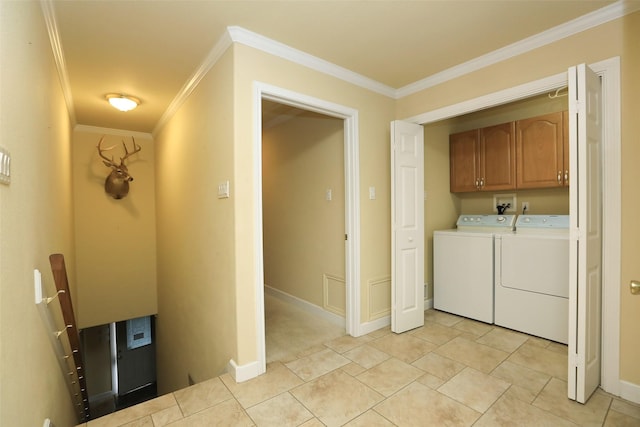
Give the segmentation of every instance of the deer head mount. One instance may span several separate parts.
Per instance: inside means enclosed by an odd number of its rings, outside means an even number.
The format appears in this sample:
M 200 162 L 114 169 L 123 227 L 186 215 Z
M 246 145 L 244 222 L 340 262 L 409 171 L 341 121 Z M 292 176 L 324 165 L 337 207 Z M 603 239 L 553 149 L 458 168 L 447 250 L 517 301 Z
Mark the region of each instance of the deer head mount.
M 120 162 L 118 165 L 113 159 L 113 155 L 110 159 L 104 155 L 103 152 L 111 150 L 116 146 L 112 146 L 104 149 L 100 148 L 105 136 L 103 136 L 100 140 L 97 146 L 99 156 L 103 159 L 104 164 L 112 169 L 111 173 L 107 177 L 105 181 L 105 192 L 113 198 L 118 199 L 124 198 L 129 193 L 129 182 L 133 181 L 133 177 L 129 174 L 125 161 L 129 157 L 137 152 L 141 151 L 141 147 L 136 145 L 134 138 L 132 136 L 133 144 L 133 151 L 129 152 L 124 141 L 123 140 L 123 145 L 125 153 L 124 157 L 120 157 Z

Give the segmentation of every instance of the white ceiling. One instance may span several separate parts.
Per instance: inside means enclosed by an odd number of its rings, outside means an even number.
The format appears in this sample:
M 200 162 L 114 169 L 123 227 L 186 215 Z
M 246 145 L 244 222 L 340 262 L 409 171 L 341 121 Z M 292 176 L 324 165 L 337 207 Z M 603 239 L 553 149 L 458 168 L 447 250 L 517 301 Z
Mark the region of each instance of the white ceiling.
M 90 1 L 48 0 L 43 8 L 59 38 L 64 61 L 63 70 L 77 124 L 151 133 L 185 85 L 203 63 L 229 26 L 238 26 L 337 65 L 374 81 L 393 91 L 546 31 L 614 3 L 610 0 L 510 0 L 336 1 L 292 0 L 226 1 L 210 0 Z M 130 94 L 143 100 L 140 107 L 128 113 L 118 112 L 108 105 L 103 96 L 113 92 Z

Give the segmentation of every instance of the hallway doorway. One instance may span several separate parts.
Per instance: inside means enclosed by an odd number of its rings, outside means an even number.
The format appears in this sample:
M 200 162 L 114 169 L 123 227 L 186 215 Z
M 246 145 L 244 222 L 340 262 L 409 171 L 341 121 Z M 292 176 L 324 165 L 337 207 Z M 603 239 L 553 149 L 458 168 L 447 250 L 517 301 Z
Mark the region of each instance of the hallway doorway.
M 345 208 L 344 137 L 343 120 L 315 112 L 267 100 L 262 100 L 262 175 L 263 253 L 265 295 L 266 361 L 270 362 L 283 356 L 283 349 L 288 353 L 304 350 L 325 341 L 328 336 L 344 335 L 346 310 L 345 247 Z M 288 340 L 290 344 L 284 348 L 277 343 Z

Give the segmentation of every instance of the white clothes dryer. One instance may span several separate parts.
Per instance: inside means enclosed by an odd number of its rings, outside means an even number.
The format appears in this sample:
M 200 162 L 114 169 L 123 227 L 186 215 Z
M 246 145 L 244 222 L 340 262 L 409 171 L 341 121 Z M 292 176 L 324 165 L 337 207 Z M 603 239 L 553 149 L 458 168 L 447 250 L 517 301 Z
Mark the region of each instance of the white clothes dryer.
M 569 252 L 569 215 L 520 215 L 516 222 L 514 234 L 495 236 L 495 324 L 526 333 L 566 344 L 568 340 Z
M 505 233 L 513 233 L 515 215 L 461 215 L 458 219 L 456 229 L 434 231 L 433 241 L 434 271 L 434 308 L 440 310 L 488 323 L 494 323 L 494 235 Z

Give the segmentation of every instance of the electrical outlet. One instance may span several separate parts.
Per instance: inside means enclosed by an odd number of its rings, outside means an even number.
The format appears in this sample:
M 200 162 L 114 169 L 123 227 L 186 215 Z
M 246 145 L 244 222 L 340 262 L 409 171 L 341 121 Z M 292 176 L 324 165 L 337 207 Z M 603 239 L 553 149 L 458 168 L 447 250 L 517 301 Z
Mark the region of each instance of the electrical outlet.
M 522 213 L 524 214 L 526 212 L 530 210 L 529 202 L 522 202 Z

